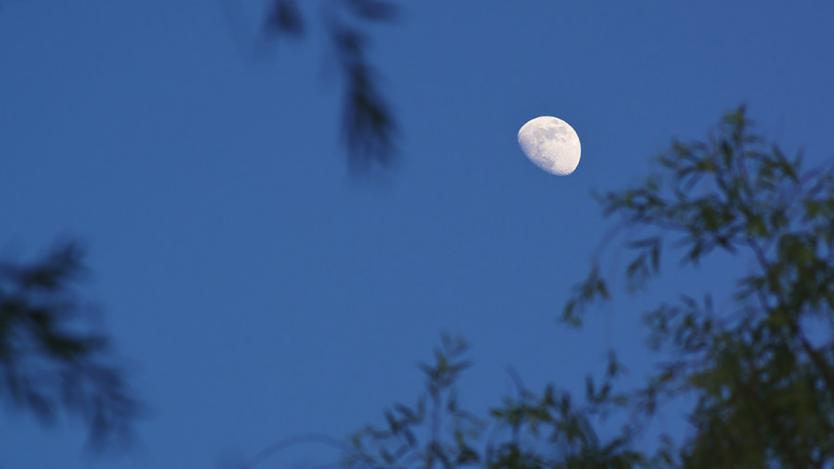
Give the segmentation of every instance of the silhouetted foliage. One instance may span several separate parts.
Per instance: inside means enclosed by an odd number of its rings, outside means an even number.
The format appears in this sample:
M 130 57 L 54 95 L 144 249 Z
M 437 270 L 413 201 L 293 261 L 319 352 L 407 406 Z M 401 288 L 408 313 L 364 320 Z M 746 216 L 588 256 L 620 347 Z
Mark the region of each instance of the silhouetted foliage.
M 634 396 L 634 404 L 650 415 L 666 400 L 681 395 L 695 396 L 697 403 L 689 417 L 695 431 L 673 459 L 683 465 L 753 467 L 777 464 L 788 467 L 820 467 L 834 462 L 834 343 L 832 339 L 834 300 L 834 172 L 830 166 L 804 171 L 800 154 L 790 157 L 754 131 L 743 107 L 727 115 L 705 142 L 676 143 L 658 159 L 658 171 L 640 186 L 604 195 L 601 199 L 605 214 L 620 217 L 635 255 L 625 271 L 631 290 L 639 290 L 660 271 L 662 246 L 669 245 L 682 252 L 681 265 L 696 267 L 708 254 L 723 252 L 755 266 L 736 282 L 732 305 L 719 309 L 709 295 L 700 300 L 682 293 L 677 301 L 664 303 L 644 314 L 652 349 L 666 352 L 671 359 L 660 365 L 652 380 Z M 607 287 L 595 268 L 565 309 L 564 319 L 576 323 L 584 306 L 598 298 Z
M 663 357 L 643 386 L 624 392 L 614 392 L 614 380 L 622 368 L 613 355 L 601 386 L 588 379 L 585 403 L 577 407 L 570 395 L 549 385 L 540 395 L 519 386 L 519 393 L 491 411 L 489 418 L 463 413 L 454 392 L 457 375 L 466 365 L 448 345 L 437 351 L 435 364 L 426 368 L 427 390 L 414 407 L 398 405 L 385 413 L 387 425 L 358 431 L 345 464 L 355 467 L 454 467 L 472 465 L 495 467 L 831 467 L 834 462 L 834 186 L 834 167 L 803 170 L 800 154 L 791 157 L 756 133 L 743 107 L 727 115 L 705 141 L 676 143 L 658 159 L 655 172 L 641 185 L 599 197 L 605 214 L 619 219 L 614 232 L 634 255 L 624 271 L 628 292 L 640 292 L 662 271 L 664 249 L 680 252 L 681 267 L 698 268 L 705 257 L 722 252 L 753 268 L 735 282 L 733 300 L 727 307 L 717 307 L 709 294 L 700 300 L 682 291 L 677 300 L 666 302 L 642 314 L 649 331 L 649 345 Z M 688 412 L 691 431 L 686 435 L 661 435 L 657 450 L 636 449 L 634 436 L 644 432 L 654 414 L 670 400 L 684 395 L 696 402 Z M 609 300 L 613 293 L 596 260 L 587 278 L 576 286 L 561 315 L 565 323 L 579 327 L 588 307 L 596 301 Z M 609 439 L 603 441 L 593 426 L 612 413 L 626 420 L 617 432 L 605 426 Z M 488 426 L 508 430 L 509 438 L 494 440 L 483 437 Z
M 58 246 L 42 259 L 27 265 L 0 263 L 0 396 L 8 400 L 14 408 L 32 412 L 44 423 L 50 423 L 62 412 L 78 414 L 89 428 L 90 445 L 101 450 L 111 443 L 126 442 L 139 411 L 139 404 L 132 396 L 125 381 L 124 372 L 114 362 L 108 337 L 94 329 L 89 317 L 90 308 L 81 303 L 73 290 L 73 285 L 83 271 L 81 250 L 77 245 L 70 243 Z
M 386 167 L 393 163 L 393 156 L 396 149 L 395 140 L 397 133 L 396 121 L 379 87 L 379 77 L 367 58 L 371 40 L 363 30 L 368 29 L 368 23 L 391 22 L 399 16 L 399 8 L 392 3 L 382 0 L 339 0 L 327 3 L 323 16 L 323 22 L 345 87 L 342 120 L 343 135 L 348 152 L 351 169 L 364 171 L 375 165 Z M 288 37 L 301 38 L 306 31 L 305 18 L 299 3 L 294 0 L 273 0 L 270 12 L 266 18 L 265 29 L 274 37 Z
M 459 407 L 455 385 L 459 375 L 469 364 L 465 359 L 466 345 L 460 340 L 444 336 L 441 347 L 435 350 L 434 364 L 420 364 L 426 380 L 425 390 L 414 406 L 396 403 L 392 409 L 385 411 L 386 426 L 381 428 L 367 427 L 353 436 L 353 444 L 356 450 L 351 452 L 345 460 L 345 467 L 385 466 L 406 466 L 418 464 L 432 465 L 436 463 L 444 467 L 479 462 L 479 454 L 470 446 L 472 437 L 479 435 L 482 425 L 481 420 Z
M 603 382 L 598 386 L 588 377 L 585 401 L 578 405 L 568 393 L 549 385 L 540 396 L 527 388 L 516 378 L 517 395 L 508 397 L 486 417 L 478 417 L 462 408 L 457 396 L 456 382 L 469 363 L 464 356 L 466 349 L 463 340 L 444 337 L 440 348 L 436 349 L 434 363 L 419 366 L 426 376 L 425 390 L 414 406 L 396 404 L 384 413 L 386 422 L 382 427 L 367 426 L 352 437 L 353 449 L 348 452 L 343 462 L 345 467 L 457 467 L 467 466 L 488 467 L 623 467 L 641 460 L 641 455 L 627 448 L 630 437 L 629 428 L 624 428 L 620 435 L 610 439 L 602 439 L 595 430 L 593 423 L 604 419 L 613 406 L 622 405 L 623 396 L 612 395 L 612 382 L 622 368 L 613 355 Z

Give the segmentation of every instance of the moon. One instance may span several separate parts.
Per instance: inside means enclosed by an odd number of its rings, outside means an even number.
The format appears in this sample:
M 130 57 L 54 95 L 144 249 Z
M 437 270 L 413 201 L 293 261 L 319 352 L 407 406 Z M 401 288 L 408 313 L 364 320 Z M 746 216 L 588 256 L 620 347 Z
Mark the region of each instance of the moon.
M 540 168 L 554 175 L 563 176 L 569 175 L 574 172 L 580 162 L 581 147 L 579 138 L 575 130 L 566 122 L 558 118 L 550 116 L 540 116 L 530 120 L 523 125 L 518 132 L 518 141 L 522 150 L 529 159 Z

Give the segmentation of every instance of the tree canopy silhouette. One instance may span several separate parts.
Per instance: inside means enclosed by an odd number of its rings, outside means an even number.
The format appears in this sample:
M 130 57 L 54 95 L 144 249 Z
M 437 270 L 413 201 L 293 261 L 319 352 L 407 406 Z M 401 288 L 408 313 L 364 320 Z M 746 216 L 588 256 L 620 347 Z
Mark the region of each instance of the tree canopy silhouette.
M 613 354 L 601 383 L 588 377 L 585 399 L 581 402 L 553 385 L 538 393 L 519 385 L 518 393 L 482 417 L 469 414 L 455 396 L 456 381 L 467 365 L 460 342 L 445 340 L 435 353 L 434 364 L 421 366 L 426 376 L 426 390 L 414 406 L 397 404 L 385 412 L 385 424 L 366 427 L 355 434 L 344 461 L 348 467 L 454 467 L 470 465 L 499 467 L 829 467 L 834 461 L 834 166 L 805 170 L 800 153 L 790 157 L 755 130 L 743 106 L 728 114 L 704 141 L 676 142 L 658 158 L 653 173 L 643 184 L 599 196 L 604 214 L 617 220 L 610 243 L 620 239 L 619 247 L 635 254 L 623 272 L 630 292 L 638 292 L 662 271 L 664 251 L 676 252 L 684 267 L 697 267 L 706 257 L 722 252 L 742 262 L 752 259 L 754 267 L 735 281 L 732 304 L 718 308 L 709 295 L 697 299 L 686 292 L 643 313 L 651 348 L 663 357 L 645 383 L 635 389 L 616 391 L 622 367 Z M 686 412 L 691 431 L 686 435 L 662 435 L 654 449 L 639 448 L 635 437 L 645 431 L 652 415 L 674 398 L 686 396 L 696 404 Z M 579 327 L 592 304 L 611 299 L 610 279 L 601 274 L 600 262 L 595 260 L 586 279 L 576 286 L 560 317 L 566 324 Z M 602 423 L 610 415 L 621 415 L 622 424 L 617 431 Z

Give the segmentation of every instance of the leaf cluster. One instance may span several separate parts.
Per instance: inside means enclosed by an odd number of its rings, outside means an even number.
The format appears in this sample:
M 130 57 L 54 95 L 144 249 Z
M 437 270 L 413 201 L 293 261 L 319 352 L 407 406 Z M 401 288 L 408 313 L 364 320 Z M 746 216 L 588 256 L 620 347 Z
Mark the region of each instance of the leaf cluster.
M 0 398 L 5 398 L 14 408 L 31 412 L 44 423 L 50 423 L 63 412 L 80 416 L 89 428 L 89 442 L 95 449 L 103 449 L 111 443 L 126 442 L 131 433 L 132 426 L 140 412 L 140 404 L 133 398 L 124 376 L 124 372 L 115 362 L 108 337 L 94 329 L 88 308 L 79 301 L 72 286 L 83 271 L 81 249 L 72 242 L 55 247 L 44 259 L 24 265 L 5 263 L 0 266 Z
M 418 465 L 428 467 L 458 467 L 480 463 L 480 455 L 472 443 L 483 431 L 483 421 L 459 406 L 456 382 L 460 375 L 470 364 L 466 358 L 467 345 L 462 339 L 444 335 L 439 347 L 435 349 L 433 363 L 421 363 L 419 367 L 425 378 L 425 389 L 412 407 L 398 402 L 384 412 L 385 425 L 381 427 L 368 426 L 355 433 L 351 439 L 352 449 L 345 455 L 344 467 L 413 467 Z
M 396 4 L 383 0 L 339 0 L 326 3 L 327 8 L 323 15 L 327 39 L 344 83 L 344 102 L 342 114 L 342 131 L 347 148 L 351 168 L 355 170 L 366 170 L 375 165 L 386 167 L 391 165 L 396 147 L 397 125 L 386 99 L 380 91 L 380 77 L 367 57 L 372 41 L 366 31 L 370 24 L 387 23 L 396 20 L 399 16 L 400 11 Z M 274 37 L 300 38 L 308 31 L 306 15 L 297 0 L 272 0 L 271 8 L 265 22 L 265 30 Z
M 460 467 L 529 468 L 552 467 L 588 468 L 628 467 L 640 461 L 642 456 L 629 448 L 630 436 L 627 429 L 613 438 L 603 439 L 596 431 L 594 423 L 625 403 L 624 396 L 613 393 L 613 381 L 622 371 L 622 366 L 612 353 L 603 382 L 598 384 L 589 377 L 586 383 L 586 395 L 583 403 L 576 403 L 569 393 L 549 386 L 540 395 L 526 388 L 516 378 L 517 394 L 506 398 L 482 418 L 460 407 L 456 386 L 461 373 L 470 365 L 463 355 L 466 349 L 462 340 L 444 337 L 441 346 L 435 350 L 435 363 L 420 366 L 426 378 L 425 389 L 415 405 L 411 407 L 398 403 L 384 412 L 385 426 L 366 426 L 352 437 L 352 446 L 343 462 L 346 467 Z

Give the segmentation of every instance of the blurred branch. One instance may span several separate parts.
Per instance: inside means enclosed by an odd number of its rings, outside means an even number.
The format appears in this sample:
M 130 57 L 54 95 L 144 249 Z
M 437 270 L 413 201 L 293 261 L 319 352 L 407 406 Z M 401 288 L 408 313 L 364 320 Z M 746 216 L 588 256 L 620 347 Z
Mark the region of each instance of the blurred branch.
M 140 412 L 140 405 L 132 396 L 124 377 L 124 371 L 115 364 L 109 340 L 103 333 L 94 331 L 84 316 L 91 312 L 80 304 L 72 287 L 83 271 L 83 251 L 75 243 L 65 243 L 57 246 L 44 258 L 27 265 L 5 263 L 0 266 L 0 397 L 8 399 L 15 407 L 35 414 L 42 423 L 50 423 L 62 412 L 75 414 L 85 422 L 89 431 L 89 444 L 95 449 L 103 449 L 113 443 L 128 441 L 132 433 L 132 426 Z
M 398 128 L 395 118 L 386 99 L 380 89 L 380 78 L 367 57 L 372 40 L 362 31 L 368 29 L 370 23 L 390 23 L 399 17 L 399 8 L 393 3 L 382 0 L 335 0 L 326 3 L 323 24 L 326 30 L 344 86 L 341 125 L 349 163 L 352 170 L 362 172 L 369 171 L 373 166 L 390 167 L 394 161 Z M 272 5 L 264 26 L 272 38 L 287 37 L 299 38 L 307 31 L 305 15 L 296 0 L 272 0 Z

